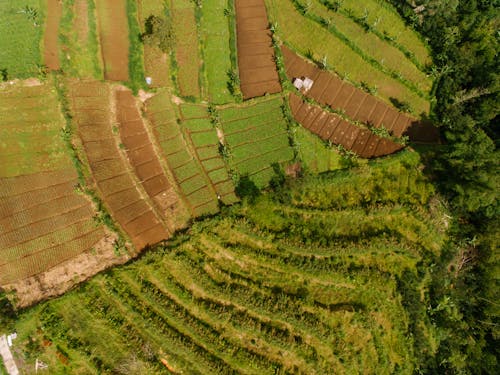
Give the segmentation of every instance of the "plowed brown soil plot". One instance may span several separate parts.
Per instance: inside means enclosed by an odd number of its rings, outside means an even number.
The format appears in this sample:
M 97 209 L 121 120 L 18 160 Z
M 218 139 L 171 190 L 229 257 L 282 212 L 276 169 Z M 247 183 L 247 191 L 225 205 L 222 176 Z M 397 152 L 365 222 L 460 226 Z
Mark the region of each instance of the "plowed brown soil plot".
M 137 250 L 141 250 L 148 244 L 154 244 L 169 237 L 169 232 L 163 225 L 148 199 L 135 183 L 134 179 L 129 173 L 129 166 L 120 151 L 118 144 L 115 140 L 112 125 L 113 119 L 110 110 L 112 94 L 108 85 L 98 82 L 73 82 L 70 86 L 70 92 L 73 116 L 78 128 L 78 132 L 83 142 L 92 173 L 105 203 L 108 207 L 113 217 L 121 226 L 130 237 Z M 136 121 L 136 114 L 126 103 L 126 94 L 123 94 L 124 106 L 119 99 L 117 111 L 124 111 L 118 117 L 126 125 L 129 119 L 134 125 Z M 93 92 L 95 96 L 88 96 Z M 117 97 L 122 97 L 119 93 Z
M 78 179 L 60 132 L 64 123 L 55 91 L 50 85 L 43 85 L 27 87 L 19 83 L 0 91 L 0 172 L 0 286 L 10 284 L 14 289 L 20 281 L 34 276 L 38 277 L 45 272 L 69 260 L 90 250 L 106 236 L 104 228 L 96 224 L 93 218 L 95 212 L 89 200 L 84 195 L 77 193 Z M 54 154 L 58 154 L 57 160 L 50 157 Z M 71 279 L 74 275 L 66 275 L 66 280 Z M 34 297 L 34 299 L 43 298 L 42 294 Z
M 59 54 L 59 24 L 62 13 L 62 4 L 60 0 L 47 0 L 47 14 L 44 37 L 44 64 L 51 70 L 56 70 L 60 69 Z
M 174 223 L 174 219 L 182 203 L 173 187 L 165 175 L 147 132 L 143 121 L 137 108 L 135 99 L 130 90 L 118 90 L 116 93 L 116 103 L 118 120 L 120 125 L 120 135 L 130 161 L 143 187 L 155 204 L 165 220 L 168 224 L 168 228 L 172 232 L 177 229 Z
M 412 123 L 415 124 L 419 121 L 404 113 L 400 113 L 389 105 L 355 87 L 346 81 L 342 81 L 332 73 L 326 72 L 321 70 L 312 64 L 306 61 L 296 54 L 286 46 L 282 46 L 282 51 L 287 75 L 290 80 L 302 77 L 308 77 L 314 80 L 313 86 L 305 95 L 315 100 L 321 104 L 327 104 L 336 110 L 343 110 L 351 119 L 370 124 L 376 127 L 381 127 L 382 125 L 387 129 L 395 136 L 400 137 Z
M 369 158 L 391 154 L 402 149 L 403 146 L 387 139 L 384 139 L 372 133 L 367 129 L 361 128 L 341 118 L 335 114 L 323 111 L 320 107 L 314 106 L 305 102 L 298 96 L 294 94 L 290 94 L 289 100 L 292 113 L 295 119 L 306 128 L 323 139 L 338 145 L 342 145 L 345 149 L 350 150 L 362 157 Z M 379 143 L 383 144 L 378 147 Z
M 129 33 L 126 9 L 126 0 L 96 0 L 96 4 L 100 42 L 105 69 L 105 79 L 115 81 L 127 81 L 129 77 L 128 65 L 129 49 Z
M 281 91 L 281 87 L 274 60 L 275 58 L 271 34 L 268 28 L 269 22 L 267 16 L 265 5 L 263 0 L 236 0 L 235 4 L 236 10 L 237 39 L 238 53 L 238 61 L 240 78 L 241 90 L 245 99 L 261 96 L 267 93 L 276 93 Z

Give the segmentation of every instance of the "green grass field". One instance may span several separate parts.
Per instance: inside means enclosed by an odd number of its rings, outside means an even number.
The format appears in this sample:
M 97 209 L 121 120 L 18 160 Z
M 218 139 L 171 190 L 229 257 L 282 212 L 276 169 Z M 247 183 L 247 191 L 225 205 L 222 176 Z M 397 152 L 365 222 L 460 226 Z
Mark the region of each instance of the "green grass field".
M 415 153 L 401 153 L 398 157 L 374 162 L 360 169 L 293 182 L 279 202 L 263 195 L 254 203 L 234 207 L 230 214 L 194 224 L 193 228 L 167 245 L 133 263 L 98 276 L 65 296 L 39 305 L 23 314 L 15 325 L 18 335 L 13 352 L 24 356 L 23 365 L 32 367 L 36 358 L 48 364 L 53 373 L 113 373 L 156 374 L 178 373 L 201 374 L 243 373 L 248 374 L 413 373 L 418 367 L 419 345 L 430 347 L 436 338 L 427 311 L 429 279 L 422 270 L 440 254 L 445 237 L 438 225 L 445 211 L 424 209 L 422 205 L 432 200 L 433 190 L 416 168 L 419 161 Z M 417 316 L 420 324 L 412 324 Z
M 195 12 L 195 7 L 194 2 L 187 0 L 173 0 L 171 9 L 173 26 L 175 31 L 176 44 L 175 46 L 177 70 L 176 78 L 179 91 L 182 97 L 198 98 L 200 95 L 200 79 L 199 74 L 201 61 L 200 57 L 198 33 Z
M 409 27 L 405 25 L 404 21 L 393 7 L 387 1 L 375 0 L 365 0 L 361 2 L 357 0 L 343 0 L 340 10 L 343 13 L 350 13 L 353 17 L 364 20 L 368 24 L 378 31 L 387 36 L 394 39 L 395 43 L 400 44 L 403 48 L 411 53 L 420 64 L 424 66 L 432 63 L 429 49 L 424 43 L 417 33 Z
M 229 166 L 241 176 L 248 176 L 259 188 L 267 185 L 274 174 L 273 163 L 283 163 L 291 161 L 294 157 L 294 153 L 289 141 L 287 121 L 284 117 L 282 108 L 283 102 L 280 96 L 270 99 L 258 100 L 248 104 L 235 106 L 227 106 L 218 110 L 220 120 L 229 152 Z
M 228 23 L 228 17 L 223 13 L 228 7 L 228 0 L 207 0 L 203 2 L 200 31 L 202 36 L 204 65 L 205 69 L 205 78 L 208 88 L 209 101 L 215 104 L 225 104 L 234 100 L 228 88 L 228 72 L 231 68 L 230 49 L 230 39 Z
M 39 75 L 42 66 L 41 43 L 45 14 L 45 5 L 43 1 L 35 0 L 29 0 L 21 2 L 14 0 L 2 0 L 0 4 L 0 79 L 6 75 L 7 79 L 35 77 Z
M 0 94 L 0 177 L 11 177 L 45 171 L 72 168 L 72 162 L 68 155 L 67 145 L 63 139 L 62 129 L 64 125 L 64 120 L 60 111 L 56 90 L 50 85 L 45 85 L 30 87 L 24 87 L 17 85 L 2 90 Z
M 267 0 L 270 20 L 278 25 L 277 35 L 286 43 L 303 55 L 311 54 L 315 61 L 324 61 L 329 69 L 334 70 L 343 77 L 359 85 L 363 83 L 369 86 L 377 88 L 377 95 L 387 101 L 391 98 L 396 98 L 401 101 L 407 102 L 415 113 L 419 114 L 423 112 L 428 113 L 430 106 L 429 100 L 423 98 L 399 81 L 378 69 L 366 61 L 358 54 L 318 23 L 300 14 L 290 0 Z M 315 38 L 310 38 L 310 35 L 315 35 Z

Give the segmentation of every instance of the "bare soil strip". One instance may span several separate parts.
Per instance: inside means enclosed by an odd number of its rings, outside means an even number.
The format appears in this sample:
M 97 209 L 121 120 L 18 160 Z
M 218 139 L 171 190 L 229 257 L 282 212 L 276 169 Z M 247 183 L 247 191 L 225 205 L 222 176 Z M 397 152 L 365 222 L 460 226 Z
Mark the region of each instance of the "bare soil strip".
M 166 222 L 171 233 L 176 230 L 174 219 L 180 210 L 184 210 L 183 204 L 179 198 L 174 188 L 170 183 L 162 168 L 138 108 L 137 108 L 135 99 L 129 89 L 116 91 L 115 95 L 117 110 L 118 121 L 120 125 L 120 133 L 121 139 L 133 168 L 143 187 L 155 204 Z
M 281 87 L 277 70 L 274 61 L 275 57 L 272 42 L 271 32 L 268 27 L 268 20 L 265 5 L 263 0 L 236 0 L 235 4 L 236 12 L 238 60 L 241 90 L 245 99 L 261 96 L 267 94 L 277 93 L 281 91 Z
M 319 107 L 314 106 L 305 102 L 296 94 L 290 94 L 290 107 L 293 115 L 298 122 L 313 133 L 321 137 L 323 140 L 330 141 L 335 144 L 341 145 L 346 149 L 354 152 L 364 158 L 372 158 L 391 154 L 402 149 L 403 146 L 390 140 L 379 137 L 367 129 L 361 128 L 343 119 L 332 113 L 326 112 Z
M 3 359 L 3 363 L 9 375 L 18 375 L 19 371 L 13 357 L 7 342 L 6 336 L 2 335 L 0 338 L 0 355 Z
M 59 51 L 59 25 L 62 13 L 62 2 L 59 0 L 47 0 L 47 15 L 44 36 L 44 64 L 51 70 L 60 70 Z
M 332 109 L 344 111 L 351 119 L 372 125 L 378 128 L 384 126 L 393 136 L 400 137 L 406 134 L 410 135 L 410 140 L 419 141 L 426 138 L 429 142 L 438 140 L 437 130 L 429 124 L 425 124 L 405 113 L 399 112 L 394 108 L 381 100 L 370 95 L 337 77 L 333 74 L 322 70 L 300 57 L 286 46 L 281 46 L 287 75 L 289 79 L 308 77 L 314 81 L 313 87 L 304 94 L 323 105 L 329 105 Z M 384 146 L 383 153 L 393 148 Z M 407 132 L 410 127 L 413 132 Z
M 113 81 L 127 81 L 129 77 L 129 72 L 128 68 L 129 62 L 129 33 L 126 9 L 126 0 L 95 0 L 96 4 L 101 49 L 105 68 L 105 79 Z
M 72 99 L 72 109 L 77 123 L 79 134 L 83 142 L 92 173 L 105 203 L 109 208 L 112 215 L 129 236 L 138 252 L 148 245 L 154 244 L 169 237 L 171 232 L 162 225 L 161 220 L 146 198 L 130 173 L 124 174 L 124 171 L 129 171 L 129 166 L 124 157 L 117 142 L 109 142 L 114 139 L 112 114 L 110 110 L 112 106 L 112 93 L 108 85 L 98 82 L 73 82 L 70 86 L 70 95 Z M 86 96 L 80 97 L 80 92 L 84 94 L 90 91 L 94 91 L 101 107 L 88 111 L 85 101 L 96 99 Z M 99 145 L 106 150 L 106 154 L 93 152 Z M 120 115 L 121 120 L 133 115 L 129 110 Z M 107 116 L 106 122 L 94 121 L 94 117 L 102 121 L 103 111 Z M 88 133 L 89 129 L 93 129 L 93 136 L 89 140 Z M 119 175 L 120 179 L 113 179 Z

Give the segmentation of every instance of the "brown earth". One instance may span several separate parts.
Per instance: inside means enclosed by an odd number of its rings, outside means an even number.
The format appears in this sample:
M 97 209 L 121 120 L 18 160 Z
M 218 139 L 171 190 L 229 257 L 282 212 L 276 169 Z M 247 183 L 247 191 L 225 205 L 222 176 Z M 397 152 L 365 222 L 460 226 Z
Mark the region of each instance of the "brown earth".
M 162 167 L 137 106 L 136 101 L 130 90 L 119 90 L 115 92 L 115 96 L 117 111 L 117 116 L 120 128 L 120 136 L 130 161 L 140 182 L 147 193 L 153 201 L 172 232 L 176 229 L 172 215 L 183 206 L 178 196 L 176 200 L 168 199 L 162 199 L 161 197 L 172 197 L 173 188 Z
M 151 203 L 142 193 L 131 174 L 126 173 L 130 168 L 124 157 L 115 138 L 112 125 L 114 117 L 110 109 L 115 109 L 115 100 L 122 96 L 121 91 L 116 91 L 116 96 L 105 83 L 97 82 L 75 82 L 70 83 L 69 90 L 72 101 L 72 110 L 91 170 L 104 202 L 108 207 L 113 217 L 128 234 L 137 250 L 139 251 L 147 244 L 153 244 L 170 237 L 170 231 L 162 225 L 162 221 L 153 208 Z M 116 106 L 118 119 L 125 123 L 131 122 L 136 124 L 138 114 L 134 113 L 134 109 L 117 101 Z M 150 221 L 140 228 L 131 223 L 148 212 Z M 86 99 L 100 104 L 100 108 L 87 109 Z M 148 229 L 160 226 L 162 230 L 154 230 L 154 237 L 145 237 Z M 95 98 L 86 96 L 93 87 L 96 94 Z M 91 139 L 88 138 L 89 130 L 93 130 Z M 102 152 L 96 151 L 99 147 L 107 150 Z M 94 123 L 93 118 L 100 120 Z
M 116 239 L 116 235 L 105 231 L 104 236 L 95 244 L 92 249 L 77 255 L 71 259 L 63 261 L 56 266 L 39 274 L 13 282 L 4 285 L 6 290 L 15 290 L 17 299 L 16 305 L 20 308 L 29 306 L 43 299 L 56 296 L 62 294 L 71 288 L 76 284 L 84 281 L 98 272 L 113 265 L 124 263 L 131 258 L 128 254 L 116 255 L 113 248 L 113 244 Z
M 268 28 L 269 23 L 264 2 L 260 0 L 256 1 L 252 0 L 236 0 L 235 4 L 236 10 L 237 41 L 238 51 L 238 62 L 240 78 L 240 85 L 244 99 L 280 92 L 281 86 L 275 62 L 275 57 L 271 34 Z
M 345 149 L 350 150 L 365 158 L 370 158 L 390 154 L 400 150 L 403 146 L 387 139 L 384 139 L 374 134 L 367 129 L 364 129 L 344 119 L 333 113 L 327 112 L 318 107 L 305 102 L 297 94 L 290 94 L 289 101 L 291 110 L 296 121 L 324 140 L 328 140 L 337 145 L 342 145 Z M 376 147 L 383 140 L 382 146 Z
M 126 8 L 126 0 L 115 0 L 111 1 L 105 0 L 95 0 L 97 13 L 99 36 L 101 51 L 103 57 L 105 70 L 104 74 L 106 80 L 117 81 L 127 81 L 129 77 L 128 62 L 129 64 L 129 32 Z
M 308 77 L 314 80 L 313 86 L 305 95 L 323 105 L 327 104 L 335 110 L 343 110 L 347 116 L 353 120 L 371 124 L 376 127 L 383 125 L 396 136 L 402 136 L 411 125 L 413 130 L 407 133 L 416 141 L 423 140 L 428 142 L 431 138 L 435 142 L 439 140 L 437 129 L 430 124 L 426 125 L 406 113 L 400 112 L 387 103 L 342 80 L 332 73 L 324 71 L 299 56 L 286 46 L 281 46 L 286 72 L 289 79 Z M 386 148 L 381 146 L 381 153 L 388 151 L 392 147 Z
M 44 36 L 44 64 L 51 70 L 60 70 L 59 51 L 59 25 L 62 14 L 62 2 L 59 0 L 47 0 L 47 15 Z

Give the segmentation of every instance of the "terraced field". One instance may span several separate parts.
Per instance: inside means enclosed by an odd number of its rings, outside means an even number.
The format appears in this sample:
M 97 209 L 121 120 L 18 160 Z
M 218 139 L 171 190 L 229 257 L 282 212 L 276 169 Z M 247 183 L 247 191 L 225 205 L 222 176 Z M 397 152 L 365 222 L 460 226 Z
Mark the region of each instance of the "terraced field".
M 161 147 L 166 162 L 174 177 L 176 183 L 185 200 L 189 206 L 191 215 L 195 217 L 218 212 L 218 204 L 217 195 L 210 180 L 206 174 L 200 162 L 195 155 L 194 151 L 187 144 L 177 120 L 175 110 L 170 95 L 167 91 L 162 91 L 155 96 L 149 99 L 146 103 L 146 114 L 152 125 L 154 133 Z
M 292 113 L 296 120 L 303 126 L 324 140 L 329 141 L 346 149 L 351 151 L 364 158 L 370 158 L 383 156 L 392 154 L 404 148 L 404 146 L 386 138 L 381 137 L 373 133 L 368 129 L 356 125 L 349 121 L 344 119 L 338 115 L 324 111 L 320 107 L 309 104 L 300 99 L 300 97 L 294 94 L 290 94 L 290 105 Z
M 219 200 L 223 203 L 229 205 L 238 201 L 234 191 L 234 184 L 230 177 L 225 163 L 219 151 L 221 142 L 218 136 L 217 131 L 209 115 L 209 109 L 205 106 L 193 105 L 185 103 L 180 106 L 181 116 L 183 120 L 182 125 L 184 133 L 190 145 L 195 151 L 197 157 L 217 194 Z
M 323 71 L 301 58 L 286 47 L 282 47 L 287 76 L 291 80 L 305 76 L 311 78 L 314 82 L 313 87 L 308 91 L 303 93 L 308 97 L 313 99 L 322 105 L 328 105 L 334 110 L 343 112 L 350 118 L 354 120 L 369 124 L 377 128 L 383 127 L 391 134 L 400 138 L 411 125 L 417 123 L 416 119 L 403 112 L 399 112 L 394 108 L 373 96 L 355 87 L 349 83 L 342 80 L 333 74 Z
M 225 142 L 229 150 L 229 166 L 243 176 L 247 176 L 259 187 L 265 187 L 275 172 L 271 166 L 275 163 L 285 163 L 291 161 L 294 157 L 293 149 L 290 145 L 287 122 L 283 114 L 283 101 L 280 96 L 242 105 L 221 107 L 218 111 Z
M 173 178 L 170 173 L 162 168 L 157 152 L 150 138 L 146 127 L 140 114 L 136 101 L 131 91 L 122 89 L 115 92 L 116 108 L 120 130 L 120 137 L 127 154 L 128 158 L 141 185 L 153 202 L 158 212 L 165 223 L 170 233 L 183 227 L 185 223 L 179 220 L 185 216 L 186 207 L 171 182 Z
M 238 55 L 238 62 L 241 87 L 244 99 L 247 99 L 264 95 L 264 94 L 270 94 L 281 92 L 281 86 L 276 68 L 274 48 L 272 44 L 272 39 L 264 0 L 235 0 Z
M 432 195 L 432 189 L 415 168 L 415 161 L 409 153 L 387 161 L 368 168 L 338 173 L 333 177 L 311 178 L 294 184 L 285 203 L 262 197 L 253 204 L 236 208 L 231 216 L 195 224 L 190 234 L 134 263 L 95 278 L 83 287 L 57 300 L 42 304 L 22 317 L 16 327 L 19 343 L 25 343 L 28 336 L 36 342 L 50 338 L 49 344 L 21 348 L 50 366 L 54 372 L 86 369 L 87 374 L 117 372 L 120 368 L 133 369 L 142 374 L 188 373 L 193 374 L 247 374 L 412 373 L 418 365 L 414 360 L 413 336 L 429 344 L 431 323 L 411 324 L 414 314 L 425 313 L 426 301 L 415 298 L 417 290 L 407 289 L 402 281 L 410 278 L 424 290 L 429 284 L 416 270 L 426 253 L 439 256 L 445 237 L 438 228 L 439 214 L 422 209 L 418 202 L 427 202 Z M 370 233 L 369 239 L 360 239 L 360 233 Z M 366 206 L 367 197 L 378 204 Z M 24 362 L 28 367 L 34 359 Z
M 117 221 L 130 238 L 137 251 L 148 245 L 152 245 L 169 237 L 171 233 L 163 222 L 160 215 L 154 207 L 147 195 L 136 181 L 130 170 L 131 168 L 121 152 L 112 127 L 113 119 L 110 109 L 112 102 L 112 91 L 109 85 L 95 81 L 80 82 L 76 81 L 70 84 L 69 95 L 71 99 L 71 107 L 74 121 L 77 127 L 93 177 L 102 198 L 111 213 L 113 219 Z M 126 126 L 122 113 L 122 127 Z
M 383 65 L 373 57 L 367 57 L 366 49 L 352 47 L 351 39 L 340 38 L 324 27 L 323 23 L 317 22 L 301 12 L 295 0 L 267 0 L 268 9 L 270 21 L 278 25 L 277 34 L 279 38 L 302 55 L 310 55 L 312 59 L 324 65 L 331 70 L 359 85 L 363 84 L 376 89 L 379 96 L 389 103 L 391 98 L 396 98 L 402 102 L 407 102 L 416 114 L 428 113 L 430 106 L 426 89 L 430 84 L 424 84 L 421 90 L 414 86 L 419 85 L 421 80 L 415 79 L 409 84 L 402 79 L 403 73 L 399 70 L 393 73 L 387 72 L 385 68 L 385 59 Z M 339 33 L 344 30 L 339 28 Z M 388 48 L 392 48 L 388 42 Z M 416 70 L 415 74 L 420 75 Z
M 108 234 L 102 225 L 98 225 L 94 220 L 95 210 L 89 199 L 79 192 L 79 179 L 62 135 L 64 123 L 55 89 L 47 83 L 29 87 L 19 83 L 12 86 L 3 86 L 0 93 L 0 285 L 15 284 L 35 275 L 39 275 L 83 253 L 95 250 Z M 61 276 L 60 283 L 65 281 Z

